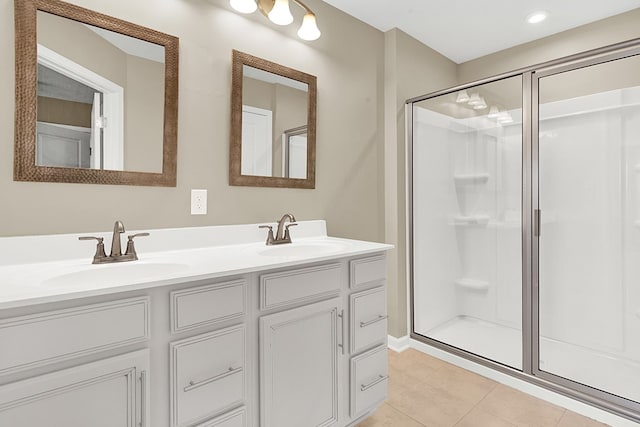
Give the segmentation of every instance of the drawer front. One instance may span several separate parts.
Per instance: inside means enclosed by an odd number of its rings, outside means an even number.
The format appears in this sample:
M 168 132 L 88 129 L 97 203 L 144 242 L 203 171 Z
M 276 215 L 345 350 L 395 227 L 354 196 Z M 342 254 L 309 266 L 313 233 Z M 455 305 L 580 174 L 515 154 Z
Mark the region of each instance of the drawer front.
M 171 333 L 177 333 L 192 329 L 243 316 L 246 312 L 246 284 L 244 280 L 235 281 L 215 284 L 174 291 L 170 293 L 171 307 Z
M 350 262 L 350 287 L 353 288 L 363 287 L 375 283 L 385 281 L 387 276 L 387 269 L 386 256 L 382 254 L 375 256 L 352 260 Z
M 2 346 L 0 353 L 0 374 L 32 368 L 143 341 L 149 339 L 149 297 L 141 297 L 47 312 L 0 320 L 0 342 Z
M 371 289 L 350 295 L 350 330 L 351 334 L 350 347 L 350 352 L 355 353 L 376 344 L 384 342 L 388 334 L 387 329 L 387 319 L 386 288 L 381 287 Z
M 201 421 L 235 405 L 241 404 L 245 397 L 245 329 L 243 324 L 214 332 L 175 342 L 170 345 L 171 393 L 171 418 L 173 427 L 182 427 Z
M 351 405 L 350 410 L 351 417 L 355 417 L 372 408 L 382 402 L 387 398 L 388 383 L 388 370 L 387 351 L 386 346 L 382 345 L 351 359 L 350 396 Z
M 206 422 L 197 425 L 197 427 L 247 427 L 247 422 L 246 407 L 241 407 L 236 409 Z
M 306 301 L 337 294 L 341 286 L 341 267 L 339 263 L 290 270 L 282 272 L 260 275 L 260 309 L 269 309 Z

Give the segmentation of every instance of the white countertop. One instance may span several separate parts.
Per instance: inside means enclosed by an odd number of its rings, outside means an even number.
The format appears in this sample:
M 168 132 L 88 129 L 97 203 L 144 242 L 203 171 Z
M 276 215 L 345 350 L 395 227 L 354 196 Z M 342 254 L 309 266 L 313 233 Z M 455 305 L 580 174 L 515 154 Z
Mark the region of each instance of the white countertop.
M 265 246 L 266 230 L 258 230 L 258 224 L 150 230 L 151 236 L 135 240 L 139 261 L 96 265 L 91 264 L 96 242 L 77 241 L 80 235 L 93 235 L 104 237 L 107 254 L 110 248 L 111 232 L 0 238 L 0 251 L 4 259 L 0 269 L 0 309 L 10 308 L 168 285 L 190 281 L 232 276 L 257 271 L 386 251 L 394 246 L 386 244 L 327 237 L 325 221 L 303 221 L 291 230 L 292 244 Z M 124 249 L 127 235 L 139 230 L 122 235 Z

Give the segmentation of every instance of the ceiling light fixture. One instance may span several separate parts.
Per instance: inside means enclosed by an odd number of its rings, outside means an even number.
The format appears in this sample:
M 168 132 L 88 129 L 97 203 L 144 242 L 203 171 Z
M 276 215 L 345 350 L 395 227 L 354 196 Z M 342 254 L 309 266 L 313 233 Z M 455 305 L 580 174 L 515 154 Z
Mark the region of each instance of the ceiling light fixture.
M 545 11 L 537 11 L 530 14 L 526 17 L 526 21 L 531 24 L 539 23 L 543 21 L 548 17 L 548 13 Z
M 289 25 L 294 19 L 289 7 L 289 0 L 230 0 L 230 4 L 233 9 L 241 13 L 251 13 L 259 8 L 263 15 L 275 24 L 280 25 Z M 316 17 L 312 10 L 299 0 L 291 0 L 305 11 L 302 23 L 297 33 L 300 38 L 304 40 L 310 41 L 318 39 L 321 33 L 317 26 Z

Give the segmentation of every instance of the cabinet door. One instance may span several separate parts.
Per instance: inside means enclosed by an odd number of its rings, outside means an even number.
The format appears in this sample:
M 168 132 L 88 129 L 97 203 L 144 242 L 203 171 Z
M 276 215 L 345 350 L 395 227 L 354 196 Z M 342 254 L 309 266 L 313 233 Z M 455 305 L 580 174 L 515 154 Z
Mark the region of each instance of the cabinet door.
M 148 420 L 148 372 L 149 356 L 148 349 L 131 353 L 9 384 L 0 387 L 0 426 L 23 427 L 45 426 L 50 427 L 150 427 Z
M 260 321 L 260 389 L 261 427 L 310 427 L 331 426 L 338 423 L 338 384 L 339 379 L 338 352 L 342 352 L 343 341 L 342 306 L 341 298 L 329 300 L 262 317 Z

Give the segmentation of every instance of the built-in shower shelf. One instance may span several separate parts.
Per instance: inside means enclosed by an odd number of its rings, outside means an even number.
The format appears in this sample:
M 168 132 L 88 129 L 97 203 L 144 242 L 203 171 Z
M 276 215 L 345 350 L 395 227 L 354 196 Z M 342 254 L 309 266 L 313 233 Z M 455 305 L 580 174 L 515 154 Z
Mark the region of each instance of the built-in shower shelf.
M 479 184 L 483 184 L 487 182 L 489 178 L 489 174 L 485 173 L 478 174 L 458 174 L 454 175 L 454 180 L 456 184 L 461 185 Z
M 489 287 L 489 283 L 486 281 L 470 278 L 462 278 L 455 281 L 455 285 L 463 289 L 473 291 L 486 292 Z
M 473 215 L 465 216 L 463 215 L 453 216 L 453 225 L 458 226 L 485 226 L 489 223 L 489 219 L 490 219 L 488 215 Z

